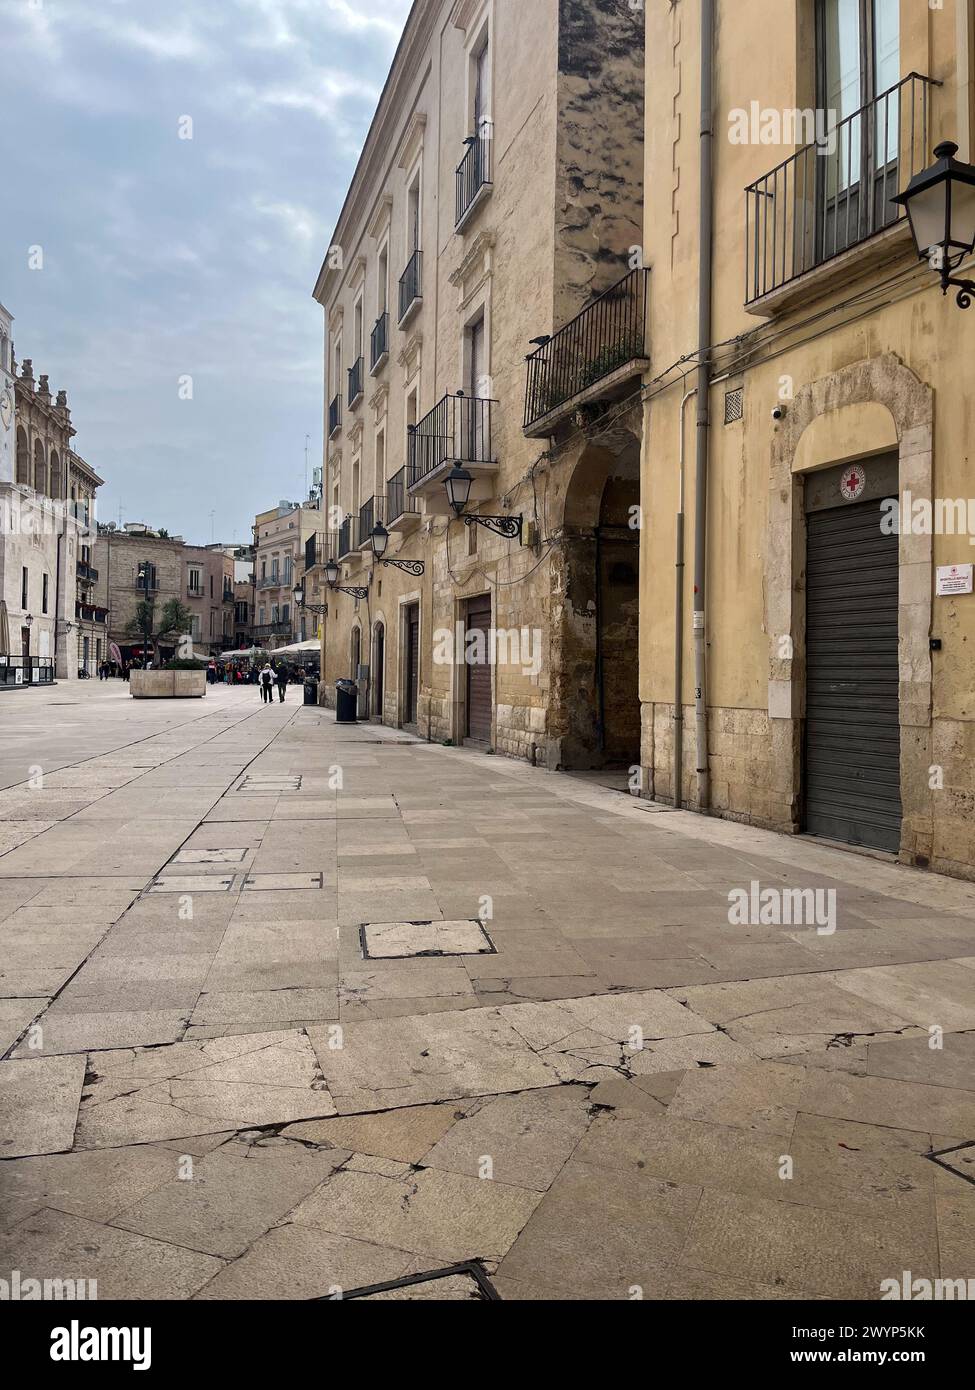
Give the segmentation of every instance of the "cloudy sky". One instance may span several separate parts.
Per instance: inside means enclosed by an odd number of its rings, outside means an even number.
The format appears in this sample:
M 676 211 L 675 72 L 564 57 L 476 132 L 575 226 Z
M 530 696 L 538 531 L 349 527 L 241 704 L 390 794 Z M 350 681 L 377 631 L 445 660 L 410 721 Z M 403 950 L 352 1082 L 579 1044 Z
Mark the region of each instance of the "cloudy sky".
M 411 2 L 406 0 L 0 0 L 2 107 L 0 114 L 0 300 L 14 315 L 15 352 L 68 391 L 78 450 L 107 481 L 99 496 L 101 520 L 144 520 L 201 543 L 216 540 L 248 540 L 255 512 L 304 493 L 306 434 L 311 468 L 322 461 L 322 317 L 311 291 Z M 31 248 L 42 248 L 43 268 L 30 269 Z M 192 400 L 180 399 L 183 377 L 192 377 Z

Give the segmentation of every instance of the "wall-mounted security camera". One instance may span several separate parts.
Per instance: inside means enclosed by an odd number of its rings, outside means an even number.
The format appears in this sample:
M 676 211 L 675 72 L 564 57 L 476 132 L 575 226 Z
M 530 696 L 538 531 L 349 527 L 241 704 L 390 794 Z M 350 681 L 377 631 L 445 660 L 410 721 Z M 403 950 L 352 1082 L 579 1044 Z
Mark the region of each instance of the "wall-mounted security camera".
M 785 416 L 786 410 L 784 405 L 778 404 L 771 410 L 771 417 L 773 421 L 781 421 Z

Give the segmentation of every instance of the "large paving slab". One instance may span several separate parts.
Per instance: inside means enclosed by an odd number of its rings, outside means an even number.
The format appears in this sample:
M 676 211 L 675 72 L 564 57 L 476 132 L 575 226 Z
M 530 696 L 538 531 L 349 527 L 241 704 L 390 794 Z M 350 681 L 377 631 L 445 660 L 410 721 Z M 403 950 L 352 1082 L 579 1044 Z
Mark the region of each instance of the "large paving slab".
M 0 1061 L 0 1158 L 6 1159 L 35 1154 L 55 1153 L 72 1148 L 85 1074 L 85 1059 L 81 1057 L 37 1057 L 32 1059 Z

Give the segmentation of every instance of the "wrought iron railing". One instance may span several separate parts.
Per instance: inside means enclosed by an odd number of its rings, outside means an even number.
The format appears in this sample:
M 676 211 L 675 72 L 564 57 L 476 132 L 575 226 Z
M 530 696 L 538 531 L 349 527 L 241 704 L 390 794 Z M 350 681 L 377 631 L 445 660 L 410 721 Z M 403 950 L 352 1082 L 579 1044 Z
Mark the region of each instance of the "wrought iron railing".
M 287 620 L 257 625 L 252 630 L 255 642 L 259 642 L 262 638 L 266 638 L 292 635 L 293 629 L 291 620 Z
M 475 463 L 486 464 L 495 462 L 492 450 L 492 416 L 496 401 L 459 394 L 446 396 L 409 432 L 408 453 L 409 487 L 413 486 L 429 473 L 444 463 Z
M 527 358 L 528 365 L 525 414 L 525 429 L 628 364 L 646 358 L 646 325 L 649 270 L 639 269 L 630 272 L 598 297 Z
M 76 574 L 78 579 L 87 582 L 94 582 L 98 580 L 99 573 L 98 569 L 85 562 L 78 561 L 76 567 Z
M 408 491 L 408 469 L 404 466 L 388 480 L 386 492 L 386 515 L 388 519 L 387 524 L 390 524 L 405 514 L 419 514 L 419 507 L 417 501 L 411 497 Z
M 359 519 L 358 515 L 351 515 L 346 517 L 339 529 L 336 558 L 341 559 L 353 553 L 358 547 L 358 537 Z
M 382 358 L 388 354 L 389 348 L 389 312 L 383 312 L 377 320 L 371 332 L 370 345 L 370 370 L 374 371 Z
M 364 360 L 360 356 L 348 371 L 348 403 L 351 408 L 363 393 Z
M 492 183 L 492 130 L 486 122 L 481 131 L 467 139 L 467 150 L 456 170 L 456 198 L 455 227 L 460 227 L 482 189 Z
M 746 188 L 746 303 L 751 303 L 870 238 L 902 219 L 905 210 L 891 200 L 929 160 L 930 91 L 940 83 L 915 72 L 823 133 Z
M 359 513 L 359 520 L 358 535 L 360 548 L 368 543 L 376 523 L 376 498 L 369 498 L 361 507 Z
M 399 281 L 399 322 L 402 323 L 414 303 L 422 299 L 422 252 L 417 248 L 412 254 L 405 270 Z
M 202 584 L 187 583 L 187 596 L 191 598 L 200 598 L 204 597 L 204 588 Z

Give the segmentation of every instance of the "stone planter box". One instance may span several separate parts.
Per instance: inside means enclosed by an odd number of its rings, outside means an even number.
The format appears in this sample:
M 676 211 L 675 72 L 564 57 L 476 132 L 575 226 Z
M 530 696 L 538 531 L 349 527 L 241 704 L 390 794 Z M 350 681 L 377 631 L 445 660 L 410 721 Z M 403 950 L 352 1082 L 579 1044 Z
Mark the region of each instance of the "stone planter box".
M 171 671 L 134 669 L 129 674 L 130 695 L 135 698 L 198 698 L 206 696 L 206 670 L 179 670 Z

